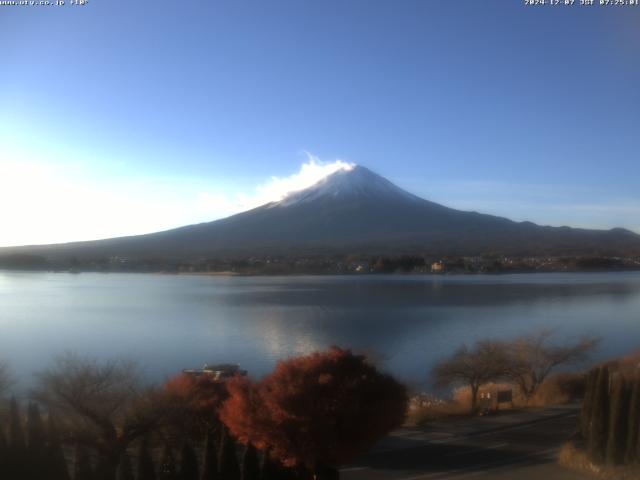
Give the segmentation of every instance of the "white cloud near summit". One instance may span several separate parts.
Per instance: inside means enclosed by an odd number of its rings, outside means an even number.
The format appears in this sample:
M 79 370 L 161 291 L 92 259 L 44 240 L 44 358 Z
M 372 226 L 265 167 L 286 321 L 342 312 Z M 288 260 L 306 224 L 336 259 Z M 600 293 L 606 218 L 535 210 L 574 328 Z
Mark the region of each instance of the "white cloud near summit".
M 266 183 L 259 185 L 256 189 L 256 194 L 253 199 L 254 207 L 272 201 L 282 200 L 289 193 L 307 188 L 316 183 L 323 178 L 340 170 L 351 170 L 356 164 L 346 162 L 339 159 L 331 162 L 323 162 L 317 157 L 306 151 L 307 161 L 302 164 L 298 172 L 286 177 L 279 177 L 273 176 Z

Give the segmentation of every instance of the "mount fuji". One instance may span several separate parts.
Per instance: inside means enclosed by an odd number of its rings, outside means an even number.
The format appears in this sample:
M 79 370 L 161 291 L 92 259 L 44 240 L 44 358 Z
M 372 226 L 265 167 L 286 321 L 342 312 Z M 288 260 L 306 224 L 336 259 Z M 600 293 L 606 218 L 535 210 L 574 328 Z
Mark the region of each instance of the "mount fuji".
M 516 222 L 501 217 L 452 209 L 415 196 L 361 165 L 331 174 L 310 187 L 290 194 L 283 199 L 219 220 L 151 234 L 94 241 L 42 246 L 0 248 L 0 254 L 26 253 L 54 258 L 88 258 L 100 256 L 157 257 L 184 259 L 221 256 L 244 257 L 263 255 L 301 255 L 331 253 L 384 253 L 388 254 L 425 253 L 436 255 L 476 255 L 491 253 L 519 256 L 564 255 L 640 255 L 640 235 L 624 229 L 601 230 L 540 226 L 530 222 Z

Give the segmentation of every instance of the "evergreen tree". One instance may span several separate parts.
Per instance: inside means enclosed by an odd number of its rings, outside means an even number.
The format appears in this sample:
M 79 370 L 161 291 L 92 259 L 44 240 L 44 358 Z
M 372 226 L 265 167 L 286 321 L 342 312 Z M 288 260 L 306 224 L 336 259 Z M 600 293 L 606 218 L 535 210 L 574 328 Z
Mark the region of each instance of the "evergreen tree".
M 180 463 L 180 480 L 199 480 L 199 472 L 197 456 L 193 448 L 189 442 L 185 441 L 182 448 Z
M 97 480 L 114 480 L 117 474 L 118 465 L 123 454 L 120 454 L 113 458 L 113 453 L 102 450 L 98 452 L 96 464 L 94 471 L 94 478 Z
M 205 443 L 203 465 L 201 480 L 220 480 L 217 457 L 216 443 L 212 432 L 211 431 L 207 433 Z
M 286 467 L 278 460 L 273 458 L 269 452 L 265 452 L 263 456 L 260 469 L 261 471 L 260 480 L 297 480 L 296 470 Z
M 222 436 L 218 458 L 220 477 L 224 480 L 240 480 L 241 476 L 237 453 L 236 444 L 226 430 L 224 430 Z
M 640 432 L 639 430 L 638 437 L 638 438 L 636 446 L 636 461 L 640 461 Z
M 37 403 L 30 403 L 27 412 L 27 448 L 29 471 L 29 477 L 38 480 L 47 476 L 49 471 L 49 465 L 47 465 L 46 437 L 42 420 Z
M 261 464 L 261 473 L 260 480 L 280 480 L 278 475 L 280 470 L 279 462 L 273 459 L 269 451 L 264 453 Z
M 161 480 L 178 480 L 175 458 L 171 449 L 167 444 L 164 449 L 161 460 L 158 477 Z
M 255 447 L 250 443 L 246 446 L 242 459 L 242 480 L 260 480 L 260 465 L 257 451 Z
M 636 379 L 633 385 L 629 408 L 628 427 L 625 460 L 626 463 L 632 463 L 638 461 L 640 458 L 638 455 L 638 450 L 640 443 L 640 379 Z
M 621 377 L 615 381 L 612 391 L 610 405 L 609 430 L 606 453 L 606 462 L 611 465 L 618 465 L 623 463 L 625 455 L 627 435 L 628 407 L 628 391 L 626 383 Z
M 10 403 L 9 422 L 8 454 L 7 459 L 7 478 L 11 479 L 22 480 L 28 476 L 27 463 L 26 446 L 25 437 L 22 424 L 22 419 L 20 413 L 19 406 L 15 398 L 12 398 Z
M 10 404 L 10 414 L 9 437 L 9 443 L 12 451 L 21 453 L 25 451 L 26 447 L 25 437 L 22 425 L 22 421 L 19 409 L 19 406 L 15 398 L 12 398 Z
M 316 470 L 314 478 L 318 479 L 329 480 L 339 480 L 339 472 L 336 468 L 330 467 L 326 467 L 324 468 L 320 468 Z
M 589 438 L 589 430 L 591 422 L 591 418 L 593 413 L 593 404 L 597 382 L 598 370 L 594 368 L 588 373 L 585 388 L 585 395 L 583 401 L 581 413 L 581 430 L 582 436 L 585 440 Z
M 46 437 L 44 429 L 44 425 L 41 417 L 38 405 L 34 403 L 30 403 L 27 412 L 27 437 L 28 449 L 30 456 L 40 454 L 44 451 L 46 444 Z
M 48 480 L 70 480 L 69 472 L 67 464 L 57 428 L 53 415 L 50 412 L 48 417 L 47 440 L 47 450 Z
M 93 470 L 88 452 L 86 448 L 79 444 L 77 444 L 75 452 L 74 480 L 93 480 Z
M 599 368 L 592 408 L 591 421 L 591 425 L 589 429 L 589 437 L 587 447 L 588 458 L 594 463 L 599 464 L 604 462 L 605 453 L 608 435 L 609 405 L 609 372 L 608 367 L 603 366 Z
M 152 457 L 151 456 L 147 447 L 147 443 L 143 440 L 140 444 L 139 448 L 138 457 L 137 480 L 156 480 L 156 475 Z
M 296 477 L 295 475 L 296 480 L 313 480 L 314 476 L 313 475 L 305 466 L 302 465 L 297 468 L 296 473 Z
M 7 462 L 9 457 L 8 454 L 8 447 L 4 433 L 2 427 L 0 427 L 0 472 L 8 472 L 8 467 Z
M 121 457 L 118 466 L 116 480 L 135 480 L 133 472 L 131 461 L 128 455 L 125 452 Z

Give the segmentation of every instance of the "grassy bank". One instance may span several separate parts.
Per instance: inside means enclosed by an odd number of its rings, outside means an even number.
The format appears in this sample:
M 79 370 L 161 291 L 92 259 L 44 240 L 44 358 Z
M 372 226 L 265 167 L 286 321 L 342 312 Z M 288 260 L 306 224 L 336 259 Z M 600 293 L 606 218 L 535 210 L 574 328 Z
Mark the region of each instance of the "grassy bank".
M 607 480 L 636 480 L 640 479 L 640 465 L 622 466 L 597 465 L 589 460 L 585 451 L 574 442 L 569 442 L 562 447 L 558 459 L 558 463 L 562 466 L 580 473 L 592 478 Z

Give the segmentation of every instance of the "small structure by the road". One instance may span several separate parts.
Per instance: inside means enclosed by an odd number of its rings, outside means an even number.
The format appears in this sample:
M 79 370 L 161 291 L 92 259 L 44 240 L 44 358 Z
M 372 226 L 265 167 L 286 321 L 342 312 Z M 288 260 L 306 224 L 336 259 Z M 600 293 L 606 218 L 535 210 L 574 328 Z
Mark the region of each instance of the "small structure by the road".
M 507 404 L 513 408 L 513 393 L 511 389 L 504 389 L 490 388 L 492 389 L 482 390 L 479 393 L 479 409 L 481 413 L 486 414 L 490 412 L 499 410 L 501 405 Z
M 513 394 L 511 389 L 507 389 L 509 390 L 498 390 L 497 393 L 496 397 L 496 401 L 498 405 L 505 403 L 509 403 L 512 404 L 513 402 Z

